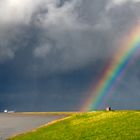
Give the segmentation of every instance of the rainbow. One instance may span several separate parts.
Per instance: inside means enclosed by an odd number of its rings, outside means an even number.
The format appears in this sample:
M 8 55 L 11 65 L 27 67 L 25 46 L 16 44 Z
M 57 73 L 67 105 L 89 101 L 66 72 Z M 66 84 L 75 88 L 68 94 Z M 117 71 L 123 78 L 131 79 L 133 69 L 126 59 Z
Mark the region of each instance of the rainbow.
M 118 47 L 117 51 L 113 57 L 111 61 L 104 71 L 101 77 L 101 78 L 95 87 L 93 87 L 90 93 L 90 95 L 86 101 L 86 102 L 82 108 L 82 111 L 86 111 L 95 110 L 99 108 L 104 101 L 106 97 L 107 97 L 112 94 L 119 82 L 127 71 L 128 67 L 134 63 L 136 58 L 139 56 L 140 52 L 140 24 L 137 24 L 125 37 Z

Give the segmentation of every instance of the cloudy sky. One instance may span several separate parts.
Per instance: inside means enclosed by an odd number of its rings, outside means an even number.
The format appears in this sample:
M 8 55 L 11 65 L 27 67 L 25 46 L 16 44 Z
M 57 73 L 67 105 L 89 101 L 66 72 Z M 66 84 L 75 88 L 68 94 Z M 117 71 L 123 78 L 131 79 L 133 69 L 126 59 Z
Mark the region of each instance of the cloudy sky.
M 80 110 L 89 95 L 89 89 L 96 84 L 109 60 L 113 57 L 120 42 L 135 25 L 135 24 L 140 22 L 140 0 L 35 0 L 0 0 L 0 110 L 6 109 L 21 111 L 69 111 Z M 106 100 L 106 104 L 113 106 L 114 109 L 139 109 L 140 103 L 140 68 L 139 57 L 133 65 L 131 65 L 112 96 Z

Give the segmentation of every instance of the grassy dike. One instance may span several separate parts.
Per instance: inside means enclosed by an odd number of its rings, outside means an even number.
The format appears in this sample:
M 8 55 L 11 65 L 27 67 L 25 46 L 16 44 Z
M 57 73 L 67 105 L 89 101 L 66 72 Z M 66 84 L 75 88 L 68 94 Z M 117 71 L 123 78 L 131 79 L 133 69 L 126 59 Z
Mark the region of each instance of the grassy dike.
M 112 111 L 108 112 L 100 111 L 96 111 L 98 112 L 81 113 L 77 113 L 64 119 L 57 121 L 55 121 L 45 126 L 39 128 L 33 131 L 10 138 L 7 140 L 140 140 L 140 111 Z

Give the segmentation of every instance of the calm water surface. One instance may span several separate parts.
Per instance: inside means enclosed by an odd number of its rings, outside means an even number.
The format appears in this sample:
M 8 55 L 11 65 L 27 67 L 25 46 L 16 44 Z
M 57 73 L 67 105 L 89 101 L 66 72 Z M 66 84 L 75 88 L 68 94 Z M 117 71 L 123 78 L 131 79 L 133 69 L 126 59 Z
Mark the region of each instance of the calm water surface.
M 17 134 L 28 131 L 45 124 L 51 121 L 61 118 L 66 117 L 63 115 L 25 115 L 13 113 L 12 114 L 8 113 L 0 113 L 0 140 L 4 140 L 9 137 L 14 135 Z

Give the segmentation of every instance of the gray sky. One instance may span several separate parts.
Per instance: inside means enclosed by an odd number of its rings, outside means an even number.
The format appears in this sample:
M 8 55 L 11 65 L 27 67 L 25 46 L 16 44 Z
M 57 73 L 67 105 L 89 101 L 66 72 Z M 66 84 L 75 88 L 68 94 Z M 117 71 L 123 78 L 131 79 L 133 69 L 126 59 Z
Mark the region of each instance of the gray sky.
M 50 111 L 79 110 L 90 93 L 88 93 L 90 87 L 95 84 L 99 80 L 104 68 L 109 60 L 112 58 L 122 38 L 133 28 L 135 24 L 140 22 L 140 0 L 35 0 L 0 0 L 0 109 L 3 110 L 4 108 L 13 109 L 20 111 Z M 138 58 L 135 64 L 134 64 L 128 69 L 126 74 L 118 86 L 114 94 L 106 100 L 105 105 L 109 104 L 116 109 L 139 109 L 140 89 L 140 67 Z

